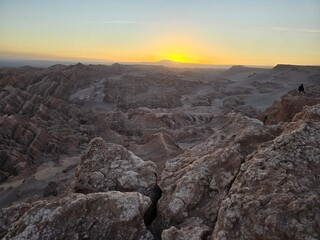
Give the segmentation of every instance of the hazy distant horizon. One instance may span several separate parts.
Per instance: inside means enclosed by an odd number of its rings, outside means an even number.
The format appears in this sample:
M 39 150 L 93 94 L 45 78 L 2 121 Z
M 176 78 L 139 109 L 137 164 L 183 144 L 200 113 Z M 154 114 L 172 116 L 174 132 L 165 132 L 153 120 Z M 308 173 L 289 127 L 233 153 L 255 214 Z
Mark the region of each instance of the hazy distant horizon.
M 76 60 L 62 60 L 40 59 L 8 59 L 0 57 L 0 68 L 5 67 L 21 67 L 25 66 L 38 67 L 49 67 L 57 64 L 68 65 L 74 65 L 78 63 L 81 63 L 85 65 L 90 65 L 88 64 L 97 65 L 111 65 L 117 63 L 127 65 L 153 65 L 170 67 L 185 68 L 210 68 L 225 69 L 229 68 L 233 66 L 239 66 L 261 68 L 272 68 L 279 64 L 288 65 L 298 65 L 296 64 L 284 63 L 280 63 L 273 65 L 260 65 L 240 64 L 234 63 L 236 64 L 210 64 L 188 63 L 184 63 L 176 62 L 171 60 L 165 59 L 159 61 L 151 62 L 132 62 L 110 61 L 96 61 L 80 60 L 82 59 Z M 171 63 L 166 64 L 165 61 L 170 61 Z M 305 65 L 308 66 L 319 66 L 317 65 Z

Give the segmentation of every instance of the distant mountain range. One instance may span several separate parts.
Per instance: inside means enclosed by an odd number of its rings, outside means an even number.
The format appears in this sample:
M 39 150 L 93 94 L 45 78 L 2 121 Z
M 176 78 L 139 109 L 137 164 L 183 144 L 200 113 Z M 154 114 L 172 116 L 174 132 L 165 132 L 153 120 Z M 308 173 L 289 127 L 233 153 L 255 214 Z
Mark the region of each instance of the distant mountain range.
M 151 65 L 161 65 L 169 67 L 189 68 L 223 68 L 223 69 L 231 67 L 233 65 L 225 65 L 209 64 L 205 64 L 189 63 L 185 63 L 169 60 L 165 59 L 155 62 L 143 62 L 140 64 Z
M 71 64 L 75 64 L 79 61 L 57 60 L 39 60 L 17 59 L 8 59 L 0 58 L 0 67 L 19 67 L 29 65 L 27 66 L 40 67 L 47 67 L 58 64 L 70 65 Z M 207 64 L 187 63 L 183 63 L 165 59 L 155 62 L 120 62 L 118 63 L 129 65 L 160 65 L 168 67 L 187 68 L 213 68 L 224 69 L 232 67 L 234 65 L 227 65 Z M 87 64 L 101 64 L 110 65 L 117 62 L 107 61 L 109 62 L 95 61 L 81 61 L 82 63 Z M 269 66 L 258 66 L 264 68 L 272 68 Z

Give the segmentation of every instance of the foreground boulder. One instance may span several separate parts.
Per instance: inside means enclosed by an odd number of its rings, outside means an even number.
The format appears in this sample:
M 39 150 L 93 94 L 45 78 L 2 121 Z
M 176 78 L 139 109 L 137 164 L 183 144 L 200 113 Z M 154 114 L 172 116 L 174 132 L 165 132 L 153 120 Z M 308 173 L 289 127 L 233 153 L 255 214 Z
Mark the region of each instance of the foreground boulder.
M 81 239 L 153 239 L 152 235 L 145 227 L 143 220 L 143 215 L 151 203 L 149 198 L 136 192 L 128 193 L 115 192 L 111 191 L 106 193 L 80 194 L 74 194 L 52 201 L 39 201 L 29 204 L 25 203 L 16 205 L 12 207 L 0 210 L 0 238 L 7 239 Z
M 74 184 L 74 188 L 76 192 L 88 193 L 95 192 L 103 192 L 116 190 L 129 192 L 134 191 L 139 192 L 145 195 L 149 195 L 156 183 L 156 167 L 154 163 L 149 161 L 144 161 L 122 146 L 106 142 L 101 138 L 95 138 L 90 143 L 90 145 L 86 151 L 81 157 L 81 161 L 76 173 L 76 180 Z
M 311 239 L 320 239 L 320 148 L 320 104 L 312 107 L 305 107 L 302 112 L 294 117 L 294 121 L 286 126 L 282 134 L 267 145 L 259 149 L 252 155 L 247 158 L 230 189 L 228 196 L 222 201 L 218 215 L 212 239 Z

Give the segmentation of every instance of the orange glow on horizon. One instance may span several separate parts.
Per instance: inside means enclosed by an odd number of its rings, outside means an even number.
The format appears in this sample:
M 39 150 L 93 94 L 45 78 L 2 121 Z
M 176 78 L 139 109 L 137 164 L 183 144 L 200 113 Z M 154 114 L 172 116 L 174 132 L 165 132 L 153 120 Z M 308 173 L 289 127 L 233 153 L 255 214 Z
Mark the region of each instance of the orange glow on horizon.
M 315 65 L 319 60 L 316 55 L 312 57 L 294 56 L 282 51 L 282 49 L 272 52 L 260 52 L 256 53 L 254 49 L 258 47 L 251 44 L 248 51 L 247 45 L 238 44 L 236 47 L 232 44 L 214 40 L 210 41 L 202 39 L 197 33 L 191 33 L 177 32 L 172 31 L 164 36 L 162 35 L 155 35 L 134 45 L 119 38 L 111 44 L 103 41 L 97 43 L 95 38 L 88 37 L 84 42 L 80 39 L 73 41 L 70 35 L 61 40 L 51 39 L 47 41 L 40 41 L 38 38 L 32 39 L 28 36 L 18 38 L 12 38 L 8 37 L 10 41 L 6 42 L 0 39 L 0 57 L 4 56 L 10 59 L 21 59 L 42 60 L 92 62 L 138 62 L 157 62 L 163 60 L 169 60 L 184 63 L 227 65 L 254 65 L 273 66 L 279 63 L 284 63 L 310 65 Z
M 35 47 L 25 43 L 20 48 L 10 45 L 0 44 L 0 55 L 18 59 L 66 61 L 109 62 L 152 62 L 157 62 L 163 60 L 169 60 L 182 63 L 229 65 L 254 65 L 273 66 L 279 63 L 284 63 L 308 65 L 314 65 L 316 59 L 308 58 L 293 58 L 289 59 L 279 55 L 275 56 L 273 55 L 262 57 L 252 57 L 253 53 L 249 52 L 239 51 L 220 46 L 216 50 L 213 45 L 183 34 L 175 34 L 165 38 L 158 38 L 150 43 L 143 44 L 133 49 L 129 46 L 123 49 L 106 47 L 102 45 L 95 45 L 91 43 L 89 47 L 78 44 L 71 44 L 57 45 L 53 48 L 50 42 L 46 45 Z
M 191 1 L 170 1 L 170 5 L 165 1 L 151 1 L 143 0 L 138 4 L 133 1 L 78 1 L 75 7 L 74 1 L 65 1 L 60 0 L 47 3 L 43 1 L 2 1 L 0 9 L 0 60 L 40 60 L 94 62 L 108 63 L 115 62 L 129 63 L 156 62 L 163 60 L 169 60 L 183 63 L 233 65 L 258 65 L 269 66 L 281 63 L 303 65 L 320 65 L 319 39 L 320 35 L 319 8 L 319 1 L 311 0 L 307 7 L 303 1 L 291 1 L 277 5 L 276 12 L 270 1 L 257 1 L 253 4 L 249 1 L 244 2 L 223 3 L 212 1 L 201 2 Z M 269 10 L 274 14 L 270 19 Z M 262 13 L 260 9 L 269 9 Z M 299 16 L 299 23 L 295 20 Z

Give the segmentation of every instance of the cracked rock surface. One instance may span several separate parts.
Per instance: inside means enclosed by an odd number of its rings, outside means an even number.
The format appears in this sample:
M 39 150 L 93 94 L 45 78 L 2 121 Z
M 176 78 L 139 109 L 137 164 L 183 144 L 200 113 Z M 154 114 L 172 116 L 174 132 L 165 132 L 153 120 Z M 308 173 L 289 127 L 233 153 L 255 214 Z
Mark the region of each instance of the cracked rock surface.
M 226 198 L 222 201 L 212 239 L 320 239 L 320 233 L 320 148 L 320 139 L 319 135 L 320 125 L 319 119 L 320 115 L 320 104 L 312 107 L 305 107 L 303 111 L 293 119 L 297 122 L 290 123 L 284 128 L 283 133 L 266 146 L 262 147 L 246 159 Z
M 104 193 L 95 193 L 86 195 L 82 194 L 73 194 L 51 201 L 46 200 L 28 204 L 18 204 L 0 211 L 0 237 L 3 239 L 66 239 L 153 239 L 152 235 L 146 228 L 143 222 L 143 215 L 151 203 L 149 198 L 137 192 L 125 193 L 111 191 Z
M 129 151 L 124 147 L 120 145 L 105 142 L 102 138 L 94 138 L 86 151 L 81 157 L 81 161 L 76 172 L 76 179 L 74 187 L 77 192 L 82 192 L 86 193 L 93 192 L 104 192 L 113 190 L 130 192 L 133 191 L 139 192 L 147 196 L 156 183 L 156 173 L 155 169 L 156 165 L 150 161 L 144 161 Z

